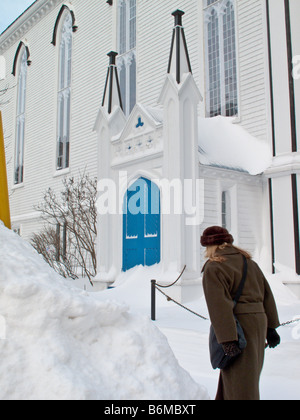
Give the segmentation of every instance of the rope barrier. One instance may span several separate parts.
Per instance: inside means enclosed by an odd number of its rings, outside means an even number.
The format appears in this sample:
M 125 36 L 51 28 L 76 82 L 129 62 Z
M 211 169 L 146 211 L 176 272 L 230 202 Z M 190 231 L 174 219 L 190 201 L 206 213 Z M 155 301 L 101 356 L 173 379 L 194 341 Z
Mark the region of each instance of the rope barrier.
M 156 283 L 157 286 L 161 288 L 169 288 L 175 285 L 181 278 L 184 273 L 184 272 L 186 269 L 186 265 L 185 265 L 181 273 L 177 279 L 172 284 L 168 285 L 161 285 Z
M 157 283 L 156 284 L 156 280 L 151 280 L 152 288 L 152 297 L 151 302 L 152 300 L 151 309 L 151 318 L 154 322 L 156 319 L 155 307 L 156 303 L 155 294 L 155 290 L 157 290 L 163 295 L 167 298 L 168 301 L 171 301 L 180 307 L 186 310 L 196 316 L 202 319 L 203 320 L 208 321 L 210 320 L 202 315 L 201 315 L 180 303 L 175 300 L 162 291 L 161 288 L 169 288 L 173 286 L 180 280 L 184 273 L 186 269 L 186 265 L 184 267 L 178 278 L 172 284 L 168 285 L 161 285 Z M 298 318 L 286 322 L 281 324 L 280 324 L 279 328 L 282 327 L 293 324 L 293 323 L 300 322 L 300 318 Z
M 182 308 L 199 317 L 204 320 L 209 321 L 209 319 L 199 314 L 183 305 L 172 298 L 165 293 L 157 287 L 156 288 L 157 290 L 166 297 L 168 301 L 171 301 L 176 304 Z
M 171 301 L 179 306 L 184 309 L 204 320 L 207 321 L 209 321 L 210 320 L 202 315 L 201 315 L 187 307 L 182 304 L 178 302 L 174 299 L 169 296 L 161 290 L 159 289 L 161 288 L 157 287 L 159 285 L 156 285 L 156 290 L 157 290 L 163 295 L 167 298 L 168 301 Z M 280 324 L 278 328 L 293 324 L 293 323 L 300 322 L 300 318 L 299 318 Z

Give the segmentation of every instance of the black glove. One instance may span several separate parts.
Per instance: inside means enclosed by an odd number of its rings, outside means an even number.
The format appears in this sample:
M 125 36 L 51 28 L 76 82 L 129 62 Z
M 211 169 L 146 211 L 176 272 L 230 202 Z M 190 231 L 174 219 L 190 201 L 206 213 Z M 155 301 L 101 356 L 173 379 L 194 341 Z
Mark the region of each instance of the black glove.
M 222 346 L 226 356 L 235 357 L 241 354 L 242 353 L 239 347 L 238 346 L 238 342 L 226 342 L 228 343 L 223 343 Z
M 280 344 L 281 340 L 280 336 L 278 334 L 275 329 L 269 328 L 268 327 L 267 334 L 267 342 L 270 348 L 274 348 L 278 346 Z

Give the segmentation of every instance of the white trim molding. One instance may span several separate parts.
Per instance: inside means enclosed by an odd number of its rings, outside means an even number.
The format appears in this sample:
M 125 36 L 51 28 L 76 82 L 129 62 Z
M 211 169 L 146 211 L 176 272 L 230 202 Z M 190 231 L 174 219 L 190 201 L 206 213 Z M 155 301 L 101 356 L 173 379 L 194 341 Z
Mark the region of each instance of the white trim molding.
M 34 3 L 9 26 L 0 36 L 0 54 L 3 54 L 12 45 L 22 39 L 29 30 L 40 21 L 49 13 L 60 3 L 63 3 L 62 0 L 39 0 Z
M 288 153 L 279 155 L 273 158 L 272 166 L 265 171 L 265 176 L 269 178 L 273 178 L 285 176 L 295 174 L 300 174 L 300 152 L 294 152 L 292 153 Z

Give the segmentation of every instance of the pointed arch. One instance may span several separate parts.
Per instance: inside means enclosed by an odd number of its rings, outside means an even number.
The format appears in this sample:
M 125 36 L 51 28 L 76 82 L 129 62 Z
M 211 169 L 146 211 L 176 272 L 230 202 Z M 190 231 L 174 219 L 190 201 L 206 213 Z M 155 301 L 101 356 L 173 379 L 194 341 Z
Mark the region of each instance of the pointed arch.
M 18 46 L 14 59 L 12 73 L 13 76 L 16 76 L 17 70 L 18 58 L 19 60 L 20 53 L 23 49 L 24 48 L 26 49 L 27 59 L 27 65 L 30 66 L 31 64 L 30 55 L 30 51 L 28 45 L 21 41 Z
M 204 0 L 205 45 L 205 57 L 207 78 L 206 85 L 207 100 L 206 111 L 208 117 L 220 115 L 229 117 L 238 115 L 239 111 L 238 76 L 237 68 L 238 52 L 238 46 L 236 40 L 237 35 L 236 32 L 236 0 Z
M 76 23 L 75 14 L 73 10 L 68 6 L 65 3 L 61 8 L 56 20 L 53 32 L 52 40 L 51 45 L 52 43 L 55 47 L 56 46 L 57 40 L 57 35 L 60 22 L 61 19 L 63 15 L 66 10 L 71 14 L 72 20 L 72 31 L 75 33 L 77 31 L 78 27 Z
M 117 4 L 118 14 L 117 22 L 118 27 L 117 34 L 117 42 L 119 55 L 117 61 L 117 66 L 118 70 L 122 101 L 124 112 L 128 117 L 136 104 L 137 94 L 137 53 L 136 46 L 137 32 L 136 22 L 137 4 L 136 0 L 118 0 L 118 6 Z
M 158 186 L 148 178 L 141 177 L 130 185 L 124 197 L 123 216 L 123 271 L 126 271 L 138 265 L 151 266 L 161 261 L 161 219 L 160 190 Z
M 70 145 L 71 118 L 72 74 L 73 37 L 73 17 L 69 8 L 65 8 L 62 13 L 58 27 L 57 39 L 58 49 L 58 96 L 57 119 L 57 147 L 56 162 L 57 170 L 65 169 L 69 167 Z
M 15 75 L 17 78 L 17 96 L 16 119 L 15 146 L 14 173 L 14 185 L 22 184 L 24 179 L 24 152 L 26 120 L 26 107 L 27 85 L 27 78 L 28 56 L 28 50 L 22 42 L 19 46 L 20 47 L 17 55 L 16 56 Z

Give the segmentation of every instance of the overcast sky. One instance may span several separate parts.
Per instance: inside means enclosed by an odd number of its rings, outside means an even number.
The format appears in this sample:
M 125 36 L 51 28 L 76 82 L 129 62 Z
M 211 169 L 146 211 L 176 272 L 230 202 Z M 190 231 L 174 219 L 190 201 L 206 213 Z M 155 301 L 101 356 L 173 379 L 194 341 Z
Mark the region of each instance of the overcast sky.
M 16 19 L 33 3 L 34 3 L 34 0 L 0 0 L 0 33 L 1 33 Z

